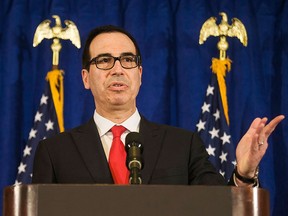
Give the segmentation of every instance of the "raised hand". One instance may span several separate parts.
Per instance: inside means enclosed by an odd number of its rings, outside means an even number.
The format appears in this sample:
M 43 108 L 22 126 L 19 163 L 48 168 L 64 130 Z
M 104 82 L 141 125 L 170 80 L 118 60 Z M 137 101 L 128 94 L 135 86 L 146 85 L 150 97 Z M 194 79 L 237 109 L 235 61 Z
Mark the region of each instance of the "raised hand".
M 285 118 L 284 115 L 279 115 L 273 119 L 267 124 L 268 118 L 257 118 L 253 121 L 245 135 L 242 138 L 238 144 L 236 150 L 237 169 L 239 174 L 244 177 L 249 178 L 253 178 L 255 174 L 257 168 L 268 147 L 268 139 L 278 124 Z

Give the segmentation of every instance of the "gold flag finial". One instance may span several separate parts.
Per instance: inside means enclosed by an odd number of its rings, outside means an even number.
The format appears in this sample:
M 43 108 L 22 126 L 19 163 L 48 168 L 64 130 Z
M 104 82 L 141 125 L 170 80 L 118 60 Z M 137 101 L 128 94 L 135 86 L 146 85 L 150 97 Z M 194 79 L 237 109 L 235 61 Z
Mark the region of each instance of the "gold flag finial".
M 218 36 L 220 37 L 217 46 L 220 52 L 220 55 L 219 59 L 222 60 L 226 59 L 226 50 L 227 50 L 229 46 L 226 37 L 237 37 L 244 46 L 247 46 L 248 40 L 247 33 L 245 27 L 241 21 L 239 19 L 235 18 L 232 19 L 232 24 L 230 25 L 229 26 L 228 21 L 226 13 L 222 12 L 220 14 L 222 17 L 221 23 L 218 26 L 216 23 L 217 18 L 215 17 L 211 17 L 205 21 L 200 31 L 199 42 L 199 44 L 203 44 L 209 36 Z
M 225 81 L 226 71 L 230 71 L 231 67 L 231 63 L 232 61 L 228 58 L 226 58 L 226 51 L 229 46 L 226 37 L 237 37 L 244 46 L 247 46 L 248 39 L 246 30 L 244 25 L 239 19 L 235 18 L 232 19 L 232 23 L 230 26 L 228 23 L 228 19 L 226 13 L 221 12 L 222 19 L 219 25 L 216 24 L 216 17 L 211 17 L 204 22 L 200 31 L 199 44 L 203 44 L 209 36 L 219 36 L 219 42 L 216 44 L 220 52 L 220 56 L 219 59 L 215 58 L 212 59 L 212 64 L 211 66 L 212 72 L 216 74 L 218 82 L 224 114 L 226 119 L 227 124 L 229 125 L 228 104 L 226 92 L 226 85 Z
M 53 39 L 53 44 L 52 42 L 51 48 L 53 52 L 53 59 L 52 61 L 53 69 L 57 69 L 58 68 L 59 60 L 59 53 L 62 47 L 61 42 L 60 44 L 60 39 L 67 40 L 69 39 L 79 50 L 81 46 L 79 32 L 76 26 L 73 22 L 69 20 L 65 20 L 64 22 L 66 26 L 65 28 L 62 28 L 61 23 L 60 16 L 56 15 L 51 16 L 55 19 L 55 26 L 51 28 L 50 25 L 51 21 L 47 19 L 40 23 L 37 28 L 35 32 L 33 42 L 33 46 L 35 47 L 39 44 L 40 44 L 43 39 Z

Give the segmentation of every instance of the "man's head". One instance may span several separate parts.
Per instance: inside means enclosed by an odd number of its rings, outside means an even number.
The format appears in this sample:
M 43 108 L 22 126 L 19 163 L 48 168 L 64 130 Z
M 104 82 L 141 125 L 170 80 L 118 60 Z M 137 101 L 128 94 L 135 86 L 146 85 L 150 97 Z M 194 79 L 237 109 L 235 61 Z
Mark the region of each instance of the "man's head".
M 141 60 L 141 55 L 140 50 L 137 43 L 135 39 L 130 33 L 123 29 L 116 26 L 108 25 L 104 26 L 101 26 L 96 28 L 91 31 L 86 41 L 83 52 L 82 59 L 82 68 L 85 69 L 89 70 L 89 63 L 91 59 L 90 50 L 89 52 L 90 45 L 93 39 L 98 35 L 104 33 L 110 33 L 117 32 L 125 34 L 126 36 L 130 38 L 134 45 L 136 50 L 136 55 L 140 57 L 139 60 L 139 65 L 140 67 L 142 63 Z
M 88 38 L 84 50 L 82 61 L 83 66 L 82 73 L 83 82 L 86 89 L 91 89 L 95 103 L 97 112 L 101 115 L 108 118 L 114 113 L 125 113 L 129 112 L 132 114 L 136 108 L 136 99 L 141 83 L 142 70 L 140 52 L 135 40 L 129 33 L 120 28 L 112 26 L 105 26 L 92 30 Z

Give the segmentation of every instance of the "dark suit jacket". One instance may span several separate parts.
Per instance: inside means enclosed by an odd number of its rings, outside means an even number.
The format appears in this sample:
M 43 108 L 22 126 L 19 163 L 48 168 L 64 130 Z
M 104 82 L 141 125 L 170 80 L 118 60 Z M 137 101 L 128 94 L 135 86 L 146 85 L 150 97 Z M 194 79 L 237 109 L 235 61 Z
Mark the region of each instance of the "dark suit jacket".
M 216 185 L 221 184 L 225 184 L 223 177 L 219 174 L 208 160 L 208 155 L 202 142 L 197 134 L 189 131 L 174 127 L 152 123 L 142 117 L 140 124 L 140 135 L 143 143 L 143 155 L 144 167 L 141 172 L 142 176 L 143 184 L 179 184 L 183 185 L 194 184 L 211 184 Z M 54 137 L 41 141 L 38 146 L 35 157 L 32 183 L 104 183 L 113 184 L 113 181 L 95 122 L 92 118 L 88 123 L 82 125 L 67 132 L 64 132 Z

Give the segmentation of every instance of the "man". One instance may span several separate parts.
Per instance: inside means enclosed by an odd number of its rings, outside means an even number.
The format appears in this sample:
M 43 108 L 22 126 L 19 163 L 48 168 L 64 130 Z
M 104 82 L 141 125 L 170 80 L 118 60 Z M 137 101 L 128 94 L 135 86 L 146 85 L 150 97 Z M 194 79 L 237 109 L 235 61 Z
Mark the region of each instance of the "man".
M 127 184 L 128 177 L 124 159 L 116 159 L 116 165 L 121 167 L 114 169 L 113 156 L 116 151 L 114 147 L 114 125 L 121 125 L 125 127 L 121 136 L 122 142 L 127 134 L 132 131 L 139 132 L 141 137 L 144 150 L 143 155 L 145 165 L 141 172 L 143 184 L 180 184 L 184 185 L 195 184 L 225 184 L 223 177 L 216 171 L 208 159 L 208 155 L 202 142 L 196 133 L 174 127 L 152 123 L 139 114 L 136 105 L 136 99 L 141 83 L 142 70 L 140 50 L 134 38 L 124 30 L 113 26 L 103 26 L 92 31 L 87 40 L 84 49 L 82 62 L 83 66 L 82 77 L 85 88 L 90 89 L 93 95 L 96 107 L 93 118 L 87 123 L 69 131 L 40 142 L 35 156 L 33 176 L 33 183 L 108 183 Z M 256 118 L 252 123 L 249 129 L 238 144 L 236 152 L 237 162 L 237 168 L 231 180 L 231 184 L 252 186 L 257 184 L 257 168 L 268 146 L 268 138 L 280 121 L 285 117 L 280 115 L 267 124 L 267 118 Z M 124 173 L 121 177 L 117 177 L 119 169 Z

